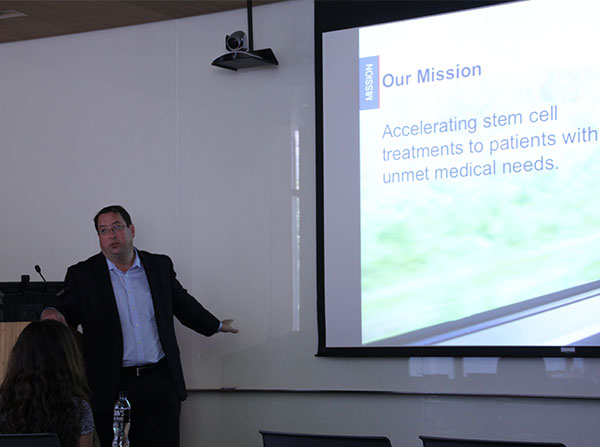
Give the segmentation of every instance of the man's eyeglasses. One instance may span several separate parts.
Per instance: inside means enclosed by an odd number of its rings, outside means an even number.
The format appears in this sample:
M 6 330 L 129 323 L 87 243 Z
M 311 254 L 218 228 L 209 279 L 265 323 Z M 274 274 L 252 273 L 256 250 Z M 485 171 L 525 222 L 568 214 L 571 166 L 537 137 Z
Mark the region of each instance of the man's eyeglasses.
M 111 227 L 104 227 L 98 230 L 98 234 L 102 236 L 106 236 L 107 235 L 111 232 L 116 233 L 123 231 L 126 227 L 126 225 L 120 224 L 116 224 Z

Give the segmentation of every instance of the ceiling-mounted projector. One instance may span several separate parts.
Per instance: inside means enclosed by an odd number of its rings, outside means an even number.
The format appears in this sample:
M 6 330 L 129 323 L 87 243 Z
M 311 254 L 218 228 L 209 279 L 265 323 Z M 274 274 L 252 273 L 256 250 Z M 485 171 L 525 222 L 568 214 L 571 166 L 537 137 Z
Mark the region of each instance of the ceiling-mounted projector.
M 278 62 L 273 52 L 270 48 L 258 50 L 253 50 L 252 13 L 252 5 L 251 0 L 247 0 L 248 22 L 248 27 L 249 37 L 248 44 L 249 50 L 246 46 L 246 34 L 242 31 L 238 31 L 226 36 L 225 41 L 226 49 L 230 52 L 215 59 L 212 63 L 212 65 L 223 68 L 236 71 L 239 69 L 251 68 L 269 65 L 278 65 Z
M 278 62 L 274 54 L 271 49 L 261 49 L 263 50 L 245 51 L 236 51 L 225 54 L 215 59 L 211 65 L 236 71 L 239 69 L 258 67 L 268 65 L 278 65 Z

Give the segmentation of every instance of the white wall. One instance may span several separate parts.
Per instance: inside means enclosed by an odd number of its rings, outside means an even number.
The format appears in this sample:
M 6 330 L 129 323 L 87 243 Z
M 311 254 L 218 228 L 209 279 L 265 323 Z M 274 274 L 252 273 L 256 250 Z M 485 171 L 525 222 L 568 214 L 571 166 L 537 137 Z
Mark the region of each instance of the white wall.
M 210 62 L 224 52 L 224 35 L 247 27 L 245 10 L 86 34 L 0 45 L 0 86 L 3 96 L 0 111 L 0 201 L 3 213 L 0 223 L 0 281 L 18 280 L 22 273 L 35 277 L 33 266 L 40 263 L 48 280 L 62 280 L 67 266 L 98 251 L 91 219 L 97 210 L 108 203 L 121 203 L 131 211 L 136 225 L 136 245 L 172 256 L 182 283 L 220 318 L 233 317 L 242 333 L 204 338 L 184 328 L 178 329 L 190 397 L 183 407 L 181 444 L 213 447 L 260 446 L 259 429 L 390 436 L 394 446 L 418 446 L 418 434 L 564 442 L 570 447 L 595 446 L 600 415 L 600 366 L 597 359 L 368 359 L 316 358 L 316 240 L 313 1 L 293 0 L 254 9 L 255 48 L 271 47 L 280 61 L 280 67 L 231 72 L 210 66 Z M 221 387 L 232 387 L 242 391 L 218 392 Z
M 1 132 L 0 195 L 3 216 L 0 226 L 0 278 L 4 281 L 18 281 L 21 274 L 30 274 L 32 279 L 39 279 L 32 266 L 39 263 L 48 280 L 62 280 L 67 266 L 98 251 L 91 218 L 102 206 L 115 202 L 125 204 L 140 225 L 138 244 L 159 251 L 174 253 L 177 247 L 176 220 L 177 215 L 176 60 L 175 21 L 158 24 L 1 45 L 0 82 L 4 91 L 0 113 Z
M 423 435 L 475 439 L 488 439 L 537 442 L 542 441 L 562 442 L 567 446 L 597 446 L 598 401 L 532 398 L 464 396 L 419 396 L 415 395 L 324 393 L 252 393 L 227 393 L 206 393 L 192 396 L 184 405 L 182 424 L 189 429 L 183 431 L 182 445 L 217 446 L 263 446 L 257 428 L 273 431 L 388 436 L 393 447 L 423 447 L 417 436 Z M 201 443 L 195 443 L 199 436 L 203 439 Z

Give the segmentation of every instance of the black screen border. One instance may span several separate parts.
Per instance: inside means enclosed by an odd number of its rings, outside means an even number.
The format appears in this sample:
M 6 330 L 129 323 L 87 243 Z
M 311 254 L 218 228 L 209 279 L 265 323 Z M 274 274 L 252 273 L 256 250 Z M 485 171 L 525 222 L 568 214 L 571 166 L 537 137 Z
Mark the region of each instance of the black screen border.
M 446 13 L 526 0 L 508 0 L 480 1 L 476 0 L 452 1 L 356 0 L 315 0 L 314 6 L 315 60 L 316 155 L 317 291 L 318 357 L 573 357 L 600 357 L 600 346 L 567 347 L 557 346 L 425 346 L 421 347 L 409 346 L 386 347 L 376 346 L 354 347 L 326 347 L 325 296 L 324 222 L 324 206 L 323 133 L 322 35 L 326 32 L 429 16 Z

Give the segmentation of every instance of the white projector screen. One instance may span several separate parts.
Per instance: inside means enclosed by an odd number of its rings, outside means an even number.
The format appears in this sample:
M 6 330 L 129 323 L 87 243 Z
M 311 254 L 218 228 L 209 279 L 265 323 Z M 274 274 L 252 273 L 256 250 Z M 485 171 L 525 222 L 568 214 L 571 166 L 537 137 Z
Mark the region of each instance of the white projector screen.
M 598 56 L 600 3 L 595 1 L 532 0 L 506 3 L 387 23 L 320 32 L 321 57 L 317 72 L 317 103 L 321 104 L 318 168 L 319 212 L 319 355 L 598 355 L 600 343 L 600 149 L 600 60 Z

